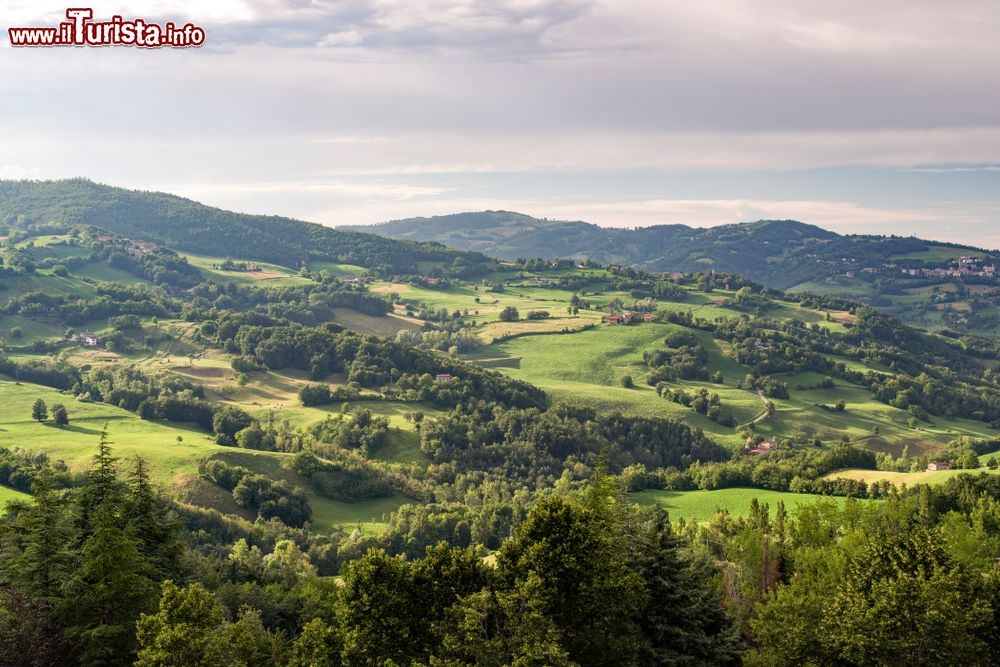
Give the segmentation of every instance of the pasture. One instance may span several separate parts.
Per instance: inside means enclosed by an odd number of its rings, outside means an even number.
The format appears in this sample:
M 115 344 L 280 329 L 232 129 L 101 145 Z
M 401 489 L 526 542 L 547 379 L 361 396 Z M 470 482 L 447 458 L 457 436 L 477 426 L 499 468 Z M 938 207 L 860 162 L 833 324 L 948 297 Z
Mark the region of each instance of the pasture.
M 691 520 L 698 522 L 705 522 L 710 520 L 718 510 L 724 510 L 735 516 L 746 516 L 749 512 L 752 500 L 756 498 L 759 503 L 768 505 L 773 516 L 779 502 L 783 502 L 788 512 L 792 514 L 800 507 L 818 502 L 833 503 L 841 507 L 849 500 L 844 497 L 791 493 L 749 488 L 729 488 L 720 490 L 672 491 L 648 490 L 628 495 L 632 501 L 644 506 L 657 505 L 667 510 L 672 521 Z M 861 500 L 856 502 L 866 503 L 875 501 Z

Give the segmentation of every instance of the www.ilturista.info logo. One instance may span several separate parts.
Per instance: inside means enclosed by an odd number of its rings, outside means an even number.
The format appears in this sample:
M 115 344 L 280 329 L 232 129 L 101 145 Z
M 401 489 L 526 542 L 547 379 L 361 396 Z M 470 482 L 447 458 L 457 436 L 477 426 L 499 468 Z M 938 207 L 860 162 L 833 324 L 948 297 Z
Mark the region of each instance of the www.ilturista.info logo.
M 93 10 L 89 8 L 68 8 L 65 13 L 67 20 L 54 27 L 32 27 L 8 28 L 8 35 L 12 47 L 95 46 L 130 46 L 148 48 L 171 47 L 175 48 L 198 47 L 204 44 L 206 37 L 205 29 L 190 23 L 181 26 L 168 22 L 162 25 L 139 18 L 127 20 L 117 15 L 106 21 L 93 21 Z

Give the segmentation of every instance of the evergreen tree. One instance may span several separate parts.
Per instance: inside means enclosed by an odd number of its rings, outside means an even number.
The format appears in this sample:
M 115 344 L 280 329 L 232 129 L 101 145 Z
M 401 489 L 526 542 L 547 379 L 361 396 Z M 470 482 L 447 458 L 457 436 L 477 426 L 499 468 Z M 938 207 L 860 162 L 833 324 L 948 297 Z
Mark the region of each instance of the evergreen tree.
M 150 568 L 140 552 L 139 544 L 130 531 L 122 531 L 108 499 L 98 507 L 94 516 L 93 531 L 83 542 L 77 566 L 64 585 L 60 611 L 70 638 L 78 642 L 81 650 L 80 665 L 129 665 L 134 658 L 136 621 L 155 599 L 155 586 L 149 577 Z
M 176 517 L 169 511 L 166 503 L 158 494 L 150 482 L 148 466 L 142 458 L 136 457 L 129 479 L 129 490 L 125 500 L 124 514 L 127 529 L 138 539 L 140 551 L 151 567 L 154 579 L 158 581 L 179 576 L 184 548 L 179 536 L 180 525 Z
M 537 502 L 513 538 L 503 544 L 497 558 L 498 575 L 505 588 L 515 589 L 534 573 L 540 580 L 539 592 L 543 613 L 552 620 L 559 631 L 570 659 L 584 666 L 635 664 L 640 644 L 638 628 L 632 620 L 632 612 L 642 605 L 642 580 L 627 567 L 624 543 L 609 528 L 607 521 L 594 509 L 574 504 L 559 497 L 550 497 Z
M 638 567 L 645 583 L 648 603 L 639 614 L 639 622 L 643 635 L 641 661 L 642 665 L 720 665 L 737 663 L 735 634 L 723 610 L 720 592 L 713 587 L 711 568 L 681 555 L 679 538 L 675 536 L 665 512 L 657 510 L 638 558 Z
M 70 563 L 75 555 L 71 548 L 73 533 L 65 499 L 51 488 L 51 471 L 45 469 L 32 480 L 34 502 L 18 515 L 15 526 L 23 536 L 23 550 L 20 558 L 4 558 L 4 568 L 15 567 L 19 571 L 15 579 L 25 590 L 47 602 L 51 602 L 57 596 L 60 583 L 64 580 Z
M 107 424 L 105 424 L 100 436 L 98 453 L 93 457 L 92 467 L 87 471 L 84 483 L 77 495 L 77 520 L 79 532 L 78 538 L 81 542 L 89 537 L 93 531 L 96 512 L 102 506 L 110 519 L 118 522 L 118 529 L 126 528 L 120 514 L 125 497 L 126 486 L 119 478 L 117 468 L 117 458 L 113 456 L 107 434 Z

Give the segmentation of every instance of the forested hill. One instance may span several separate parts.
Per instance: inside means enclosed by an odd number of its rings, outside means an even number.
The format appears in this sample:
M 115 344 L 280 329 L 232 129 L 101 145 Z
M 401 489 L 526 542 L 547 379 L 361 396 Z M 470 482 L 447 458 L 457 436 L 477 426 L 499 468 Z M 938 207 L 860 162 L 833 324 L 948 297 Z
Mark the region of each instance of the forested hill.
M 678 224 L 631 229 L 604 228 L 587 222 L 546 220 L 506 211 L 488 211 L 393 221 L 371 226 L 349 228 L 371 232 L 396 239 L 437 241 L 451 247 L 476 251 L 502 259 L 531 258 L 588 258 L 603 265 L 614 264 L 655 271 L 701 271 L 713 268 L 719 271 L 738 273 L 772 287 L 783 289 L 820 277 L 843 275 L 847 272 L 912 259 L 940 246 L 964 247 L 907 237 L 843 236 L 816 226 L 790 220 L 743 223 L 707 228 L 696 228 Z
M 321 225 L 283 217 L 241 214 L 207 206 L 191 200 L 165 193 L 137 191 L 107 186 L 83 179 L 54 181 L 0 181 L 0 224 L 12 228 L 50 224 L 55 228 L 73 225 L 88 225 L 133 239 L 154 242 L 181 250 L 238 259 L 267 261 L 297 269 L 304 260 L 324 260 L 385 269 L 394 273 L 418 273 L 418 262 L 460 263 L 469 266 L 483 265 L 488 259 L 477 253 L 450 250 L 436 243 L 401 242 L 370 234 L 332 229 Z

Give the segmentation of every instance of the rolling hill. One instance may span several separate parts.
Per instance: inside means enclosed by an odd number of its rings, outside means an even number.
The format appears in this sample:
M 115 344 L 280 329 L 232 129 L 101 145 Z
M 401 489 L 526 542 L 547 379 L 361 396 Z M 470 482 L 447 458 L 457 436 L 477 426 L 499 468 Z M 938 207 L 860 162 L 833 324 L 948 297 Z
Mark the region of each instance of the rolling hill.
M 459 258 L 467 266 L 487 262 L 481 254 L 450 250 L 436 243 L 399 242 L 370 234 L 340 230 L 284 217 L 241 214 L 207 206 L 191 200 L 165 193 L 130 190 L 103 185 L 86 179 L 70 179 L 55 181 L 0 181 L 0 225 L 9 229 L 51 226 L 53 233 L 61 233 L 69 227 L 88 225 L 113 234 L 153 242 L 179 250 L 239 259 L 271 262 L 297 270 L 304 261 L 331 261 L 384 269 L 398 273 L 417 272 L 422 263 L 430 262 L 449 265 Z
M 999 253 L 987 253 L 975 248 L 908 237 L 857 235 L 841 235 L 816 226 L 789 220 L 766 220 L 704 228 L 675 224 L 632 229 L 607 228 L 580 221 L 560 221 L 535 218 L 515 212 L 487 211 L 393 221 L 371 226 L 346 228 L 403 240 L 433 241 L 507 260 L 532 257 L 590 259 L 603 265 L 614 264 L 654 271 L 701 271 L 710 269 L 741 274 L 770 287 L 786 289 L 808 281 L 854 273 L 865 268 L 882 269 L 887 264 L 922 266 L 939 264 L 965 254 L 985 255 L 994 261 Z

